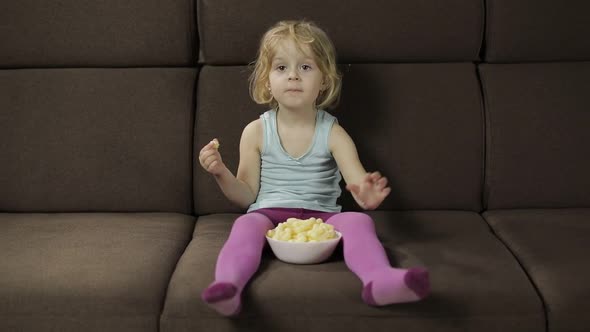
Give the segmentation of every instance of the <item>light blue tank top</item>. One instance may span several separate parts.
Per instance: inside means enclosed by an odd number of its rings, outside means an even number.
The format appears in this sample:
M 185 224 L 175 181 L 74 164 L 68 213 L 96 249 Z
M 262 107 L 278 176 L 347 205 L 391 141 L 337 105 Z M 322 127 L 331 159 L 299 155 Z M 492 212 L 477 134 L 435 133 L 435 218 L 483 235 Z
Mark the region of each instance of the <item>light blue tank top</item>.
M 339 184 L 342 178 L 335 161 L 328 147 L 329 134 L 333 125 L 337 121 L 335 117 L 322 110 L 317 110 L 315 133 L 311 146 L 305 154 L 298 158 L 291 157 L 281 145 L 277 129 L 277 119 L 275 110 L 270 110 L 260 116 L 264 129 L 264 135 L 261 160 L 260 188 L 256 201 L 249 207 L 248 212 L 263 208 L 301 208 L 326 212 L 341 212 L 341 206 L 337 205 L 337 200 L 341 193 Z

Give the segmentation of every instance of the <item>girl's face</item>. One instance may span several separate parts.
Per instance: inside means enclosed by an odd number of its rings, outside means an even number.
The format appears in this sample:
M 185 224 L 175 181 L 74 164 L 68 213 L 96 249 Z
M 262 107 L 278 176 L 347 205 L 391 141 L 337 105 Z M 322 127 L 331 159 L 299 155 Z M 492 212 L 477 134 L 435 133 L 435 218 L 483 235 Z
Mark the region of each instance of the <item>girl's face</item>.
M 304 45 L 300 48 L 305 52 L 301 52 L 293 40 L 287 39 L 280 42 L 277 47 L 276 53 L 272 61 L 271 70 L 269 74 L 269 82 L 272 95 L 277 100 L 280 109 L 299 110 L 315 110 L 315 103 L 321 89 L 324 89 L 323 75 L 313 57 L 308 45 Z

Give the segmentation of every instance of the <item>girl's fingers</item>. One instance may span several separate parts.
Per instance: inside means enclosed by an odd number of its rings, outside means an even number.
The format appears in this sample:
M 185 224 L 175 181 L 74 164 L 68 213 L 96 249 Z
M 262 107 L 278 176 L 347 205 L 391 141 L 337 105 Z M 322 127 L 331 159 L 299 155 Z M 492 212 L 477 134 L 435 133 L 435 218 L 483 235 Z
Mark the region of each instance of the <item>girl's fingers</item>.
M 210 155 L 211 154 L 207 151 L 202 151 L 199 156 L 199 160 L 202 165 L 205 161 Z
M 219 159 L 215 154 L 211 154 L 206 158 L 204 160 L 204 164 L 210 166 L 211 164 Z
M 387 185 L 387 178 L 383 177 L 377 181 L 377 188 L 382 189 L 386 187 Z
M 216 151 L 218 146 L 219 146 L 219 143 L 217 139 L 214 139 L 207 144 L 201 149 L 199 154 L 200 156 L 209 151 Z
M 206 147 L 202 149 L 199 154 L 199 159 L 202 160 L 207 159 L 205 158 L 209 155 L 210 149 L 209 149 Z
M 198 159 L 200 164 L 206 171 L 210 171 L 222 163 L 221 161 L 221 157 L 218 151 L 219 143 L 218 139 L 213 139 L 208 143 L 200 150 Z
M 204 151 L 200 154 L 199 159 L 201 160 L 205 160 L 210 157 L 212 156 L 216 156 L 218 155 L 218 151 L 215 149 L 208 149 Z
M 374 181 L 373 174 L 369 173 L 363 178 L 363 182 L 368 185 L 372 185 L 370 184 L 374 183 Z
M 207 170 L 209 170 L 213 168 L 218 164 L 218 160 L 213 160 L 215 161 L 211 162 L 207 168 Z
M 215 146 L 214 148 L 214 144 L 215 143 L 211 142 L 209 143 L 203 147 L 202 152 L 205 152 L 216 151 Z
M 212 151 L 207 151 L 200 155 L 199 157 L 199 161 L 202 167 L 207 170 L 209 169 L 210 165 L 213 161 L 218 159 L 216 154 L 212 153 L 210 152 Z

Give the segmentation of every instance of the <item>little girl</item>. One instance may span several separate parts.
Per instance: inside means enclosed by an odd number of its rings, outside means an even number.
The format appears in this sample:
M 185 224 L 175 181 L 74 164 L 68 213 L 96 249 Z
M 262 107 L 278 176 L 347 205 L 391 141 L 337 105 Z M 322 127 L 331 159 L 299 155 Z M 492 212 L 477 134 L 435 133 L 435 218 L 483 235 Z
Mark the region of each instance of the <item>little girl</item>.
M 202 293 L 202 299 L 211 307 L 223 315 L 236 315 L 241 310 L 241 291 L 259 267 L 266 232 L 290 217 L 305 219 L 312 217 L 323 219 L 343 235 L 344 262 L 363 282 L 361 297 L 365 303 L 376 306 L 420 300 L 429 294 L 430 287 L 428 273 L 424 268 L 400 269 L 391 267 L 384 249 L 376 236 L 373 220 L 366 213 L 342 212 L 337 200 L 341 193 L 339 183 L 343 177 L 356 202 L 365 210 L 376 209 L 390 192 L 386 179 L 379 172 L 367 173 L 359 160 L 355 145 L 349 135 L 325 109 L 333 107 L 339 100 L 341 81 L 336 65 L 335 50 L 327 35 L 313 23 L 302 21 L 283 21 L 275 25 L 263 36 L 254 70 L 250 78 L 250 92 L 254 102 L 271 105 L 271 109 L 246 126 L 242 134 L 239 147 L 240 159 L 236 177 L 224 165 L 215 140 L 203 147 L 199 155 L 200 164 L 207 172 L 211 173 L 227 198 L 244 209 L 248 208 L 247 213 L 235 221 L 229 236 L 218 256 L 215 272 L 215 280 Z

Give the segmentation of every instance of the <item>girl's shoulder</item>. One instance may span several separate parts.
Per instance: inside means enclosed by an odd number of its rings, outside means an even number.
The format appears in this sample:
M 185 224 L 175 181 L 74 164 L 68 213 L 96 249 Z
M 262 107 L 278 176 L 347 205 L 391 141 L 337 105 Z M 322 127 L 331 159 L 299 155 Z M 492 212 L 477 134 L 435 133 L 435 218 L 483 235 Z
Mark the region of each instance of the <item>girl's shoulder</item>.
M 243 131 L 243 135 L 255 135 L 262 132 L 263 125 L 261 117 L 252 121 L 245 126 Z
M 260 151 L 262 146 L 263 132 L 263 127 L 262 120 L 263 119 L 259 118 L 252 121 L 244 127 L 241 140 L 243 144 L 250 146 L 256 146 Z
M 345 129 L 337 122 L 334 123 L 330 131 L 328 142 L 329 149 L 332 153 L 334 149 L 338 147 L 347 145 L 351 143 L 352 139 Z

